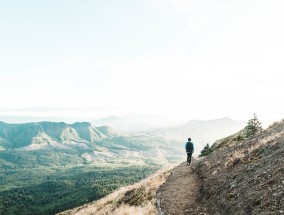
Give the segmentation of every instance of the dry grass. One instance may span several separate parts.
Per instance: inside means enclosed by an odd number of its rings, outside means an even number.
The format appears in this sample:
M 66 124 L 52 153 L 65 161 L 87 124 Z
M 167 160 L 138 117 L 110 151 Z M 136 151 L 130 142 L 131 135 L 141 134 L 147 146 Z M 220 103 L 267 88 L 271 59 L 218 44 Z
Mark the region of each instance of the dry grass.
M 201 192 L 202 199 L 210 209 L 212 213 L 225 214 L 279 214 L 283 212 L 283 207 L 284 197 L 283 193 L 284 173 L 283 165 L 284 145 L 284 121 L 274 124 L 262 132 L 239 143 L 217 150 L 202 160 L 198 165 L 198 175 L 203 181 Z
M 82 214 L 87 215 L 145 215 L 143 214 L 152 215 L 157 214 L 156 207 L 156 192 L 159 186 L 164 183 L 170 174 L 174 166 L 159 171 L 153 175 L 142 181 L 133 185 L 123 187 L 103 198 L 99 200 L 82 206 L 74 209 L 59 213 L 61 215 L 73 214 L 82 215 Z M 124 199 L 129 199 L 128 194 L 133 193 L 138 190 L 143 190 L 143 196 L 133 205 L 133 201 L 125 202 Z M 133 200 L 135 197 L 133 195 Z

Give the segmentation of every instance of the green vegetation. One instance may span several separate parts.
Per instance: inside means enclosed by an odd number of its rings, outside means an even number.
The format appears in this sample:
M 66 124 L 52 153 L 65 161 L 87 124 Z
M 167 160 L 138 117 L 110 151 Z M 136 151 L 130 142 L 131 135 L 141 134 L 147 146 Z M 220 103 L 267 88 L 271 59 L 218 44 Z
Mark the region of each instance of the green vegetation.
M 245 134 L 244 136 L 241 132 L 237 134 L 237 135 L 233 140 L 237 142 L 238 143 L 239 143 L 244 140 L 245 140 Z
M 150 157 L 147 156 L 143 157 L 128 155 L 129 151 L 123 150 L 111 150 L 112 157 L 100 157 L 90 162 L 79 155 L 87 153 L 91 155 L 92 151 L 77 149 L 47 149 L 28 151 L 6 150 L 0 152 L 0 214 L 51 214 L 75 207 L 91 201 L 99 199 L 115 190 L 119 187 L 134 183 L 144 178 L 153 173 L 163 166 L 168 164 L 168 160 L 164 158 Z M 178 160 L 178 157 L 174 157 L 173 160 Z
M 89 123 L 77 123 L 71 124 L 46 122 L 19 124 L 11 124 L 0 122 L 0 215 L 25 214 L 52 214 L 76 207 L 101 198 L 110 193 L 119 187 L 135 183 L 153 173 L 163 166 L 171 163 L 180 162 L 182 158 L 180 151 L 182 149 L 161 138 L 154 135 L 142 133 L 128 134 L 118 134 L 109 127 L 95 127 Z
M 52 214 L 69 209 L 100 198 L 110 193 L 119 187 L 134 183 L 157 171 L 160 166 L 136 166 L 116 167 L 112 168 L 108 167 L 98 167 L 90 165 L 86 166 L 68 169 L 63 169 L 55 171 L 50 168 L 48 172 L 52 174 L 44 174 L 43 169 L 13 170 L 5 171 L 7 175 L 12 175 L 18 179 L 16 180 L 22 182 L 17 186 L 12 182 L 5 180 L 1 172 L 1 179 L 0 179 L 2 187 L 6 187 L 6 189 L 1 189 L 0 194 L 0 214 L 38 214 L 42 215 L 47 214 Z M 39 175 L 37 171 L 41 172 Z
M 225 138 L 215 141 L 215 143 L 211 146 L 211 150 L 217 150 L 228 147 L 232 145 L 239 144 L 244 141 L 248 138 L 253 136 L 257 134 L 258 133 L 262 132 L 263 128 L 262 130 L 261 122 L 258 119 L 255 113 L 252 118 L 248 120 L 246 127 L 238 132 Z M 207 151 L 209 150 L 207 149 L 206 149 Z
M 255 113 L 253 117 L 253 118 L 250 119 L 247 123 L 246 129 L 247 129 L 246 137 L 250 137 L 255 135 L 263 130 L 262 125 L 261 127 L 261 123 L 258 119 Z
M 203 157 L 208 155 L 212 153 L 213 151 L 213 149 L 209 146 L 208 142 L 203 149 L 202 149 L 200 154 L 199 157 Z

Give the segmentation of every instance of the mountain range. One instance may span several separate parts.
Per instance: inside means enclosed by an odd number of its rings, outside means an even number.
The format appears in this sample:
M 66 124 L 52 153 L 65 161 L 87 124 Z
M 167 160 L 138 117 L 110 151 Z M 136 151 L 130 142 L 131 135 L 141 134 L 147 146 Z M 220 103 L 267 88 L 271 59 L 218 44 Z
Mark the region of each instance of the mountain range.
M 209 154 L 199 159 L 194 159 L 190 166 L 184 162 L 173 168 L 163 171 L 158 172 L 150 177 L 140 182 L 130 186 L 123 187 L 107 196 L 97 201 L 82 205 L 79 207 L 59 213 L 61 215 L 67 215 L 94 214 L 98 215 L 113 214 L 145 214 L 149 215 L 160 214 L 217 214 L 221 215 L 236 214 L 248 214 L 279 215 L 284 213 L 284 194 L 283 190 L 284 178 L 284 120 L 272 124 L 267 128 L 251 136 L 245 136 L 241 140 L 236 138 L 239 134 L 246 133 L 247 128 L 216 141 L 213 145 Z
M 169 160 L 174 160 L 179 150 L 176 146 L 171 145 L 167 141 L 150 134 L 142 133 L 120 133 L 113 130 L 112 128 L 105 126 L 96 127 L 87 122 L 68 124 L 61 122 L 43 122 L 19 124 L 11 124 L 0 122 L 0 159 L 4 159 L 6 154 L 19 154 L 35 152 L 39 157 L 41 152 L 49 151 L 55 154 L 64 152 L 65 155 L 69 154 L 77 157 L 76 161 L 80 160 L 82 164 L 86 162 L 102 161 L 109 162 L 119 162 L 118 159 L 126 159 L 143 160 L 147 161 L 153 159 L 161 158 L 162 162 L 166 162 L 165 158 Z
M 198 155 L 198 148 L 202 148 L 204 141 L 203 137 L 218 137 L 227 132 L 236 132 L 242 128 L 242 124 L 229 119 L 221 119 L 212 121 L 192 121 L 180 126 L 164 128 L 146 129 L 142 132 L 121 132 L 107 126 L 95 126 L 88 122 L 80 122 L 69 124 L 62 122 L 41 122 L 14 124 L 0 122 L 0 200 L 0 214 L 53 214 L 101 198 L 119 187 L 134 183 L 146 177 L 164 166 L 180 163 L 185 158 L 184 143 L 189 135 L 193 138 L 197 149 L 195 155 Z
M 63 122 L 41 122 L 18 124 L 11 124 L 0 121 L 0 159 L 3 159 L 3 154 L 13 154 L 36 151 L 38 155 L 43 151 L 50 151 L 54 154 L 64 152 L 64 155 L 70 154 L 76 156 L 81 163 L 98 161 L 113 162 L 118 162 L 118 158 L 138 160 L 159 160 L 163 163 L 175 161 L 182 159 L 184 142 L 187 140 L 187 137 L 191 137 L 196 147 L 197 154 L 206 143 L 212 143 L 217 139 L 238 131 L 245 126 L 245 121 L 237 121 L 227 118 L 206 121 L 198 120 L 193 120 L 179 126 L 163 128 L 147 129 L 143 132 L 119 132 L 108 126 L 95 126 L 88 122 L 77 122 L 72 124 L 68 124 Z
M 199 153 L 206 143 L 212 144 L 216 140 L 229 135 L 238 131 L 245 127 L 246 123 L 245 121 L 239 121 L 228 118 L 219 118 L 221 119 L 209 120 L 192 120 L 182 125 L 164 128 L 149 129 L 148 132 L 173 141 L 182 143 L 187 141 L 187 136 L 191 138 L 195 145 L 195 149 L 196 153 Z
M 183 158 L 180 148 L 166 140 L 151 134 L 141 133 L 120 133 L 107 126 L 101 126 L 97 127 L 87 122 L 69 124 L 61 122 L 42 122 L 18 124 L 0 123 L 0 214 L 52 214 L 103 197 L 119 187 L 139 181 L 163 166 L 179 162 Z
M 8 124 L 0 121 L 0 130 L 1 144 L 4 149 L 12 148 L 13 149 L 29 149 L 25 147 L 30 147 L 31 150 L 33 146 L 43 147 L 47 146 L 54 147 L 58 147 L 60 142 L 63 145 L 69 144 L 75 142 L 87 144 L 89 142 L 93 142 L 98 141 L 104 139 L 108 136 L 112 135 L 110 128 L 104 126 L 100 127 L 95 127 L 90 124 L 86 122 L 82 123 L 67 124 L 62 122 L 61 123 L 43 122 L 34 123 L 16 124 Z

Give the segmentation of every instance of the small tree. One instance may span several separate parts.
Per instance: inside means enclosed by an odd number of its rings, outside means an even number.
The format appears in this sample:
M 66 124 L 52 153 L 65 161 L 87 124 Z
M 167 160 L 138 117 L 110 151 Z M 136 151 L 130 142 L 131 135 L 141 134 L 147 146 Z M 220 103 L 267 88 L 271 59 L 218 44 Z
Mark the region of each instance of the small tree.
M 252 118 L 247 122 L 247 126 L 246 127 L 247 131 L 246 136 L 248 137 L 253 136 L 262 131 L 263 130 L 261 124 L 261 123 L 258 119 L 255 113 L 253 117 L 254 118 Z
M 244 140 L 245 140 L 245 136 L 242 134 L 240 133 L 234 138 L 235 142 L 236 140 L 238 144 L 239 143 Z
M 206 156 L 212 153 L 213 151 L 210 147 L 208 143 L 206 145 L 201 152 L 199 156 L 200 157 Z

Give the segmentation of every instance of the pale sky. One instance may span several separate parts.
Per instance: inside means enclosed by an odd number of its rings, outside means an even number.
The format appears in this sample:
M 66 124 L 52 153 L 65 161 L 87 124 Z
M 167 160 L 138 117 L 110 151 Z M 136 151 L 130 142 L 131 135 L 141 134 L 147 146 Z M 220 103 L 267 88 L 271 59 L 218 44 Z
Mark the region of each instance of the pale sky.
M 284 118 L 284 39 L 284 0 L 122 0 L 52 0 L 48 1 L 28 0 L 0 0 L 0 115 L 10 114 L 51 115 L 98 117 L 131 113 L 152 114 L 161 114 L 173 117 L 185 117 L 189 119 L 210 119 L 222 117 L 231 117 L 237 119 L 248 119 L 256 112 L 261 119 L 280 119 Z

